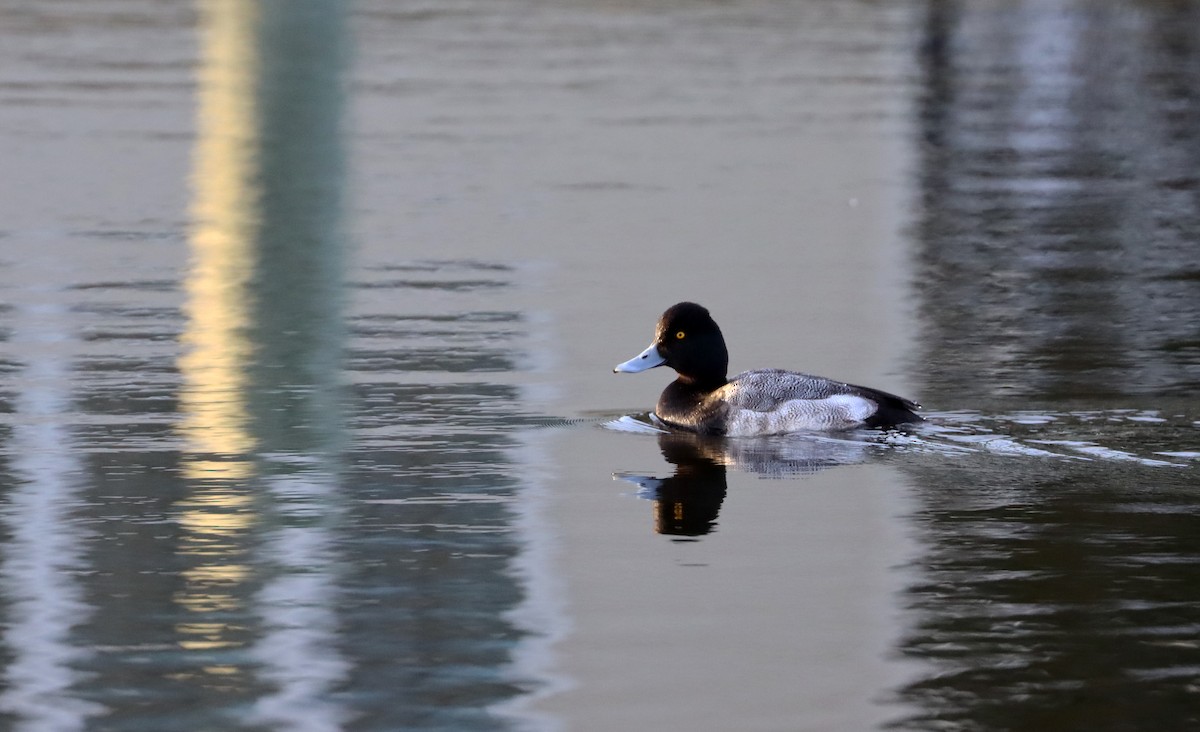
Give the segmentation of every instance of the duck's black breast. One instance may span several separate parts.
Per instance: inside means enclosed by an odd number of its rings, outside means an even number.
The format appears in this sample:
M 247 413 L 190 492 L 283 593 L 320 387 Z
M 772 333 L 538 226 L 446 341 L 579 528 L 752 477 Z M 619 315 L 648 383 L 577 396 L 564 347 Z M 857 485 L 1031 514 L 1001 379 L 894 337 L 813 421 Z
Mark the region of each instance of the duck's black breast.
M 730 406 L 719 394 L 719 390 L 705 390 L 683 380 L 676 380 L 666 387 L 659 398 L 655 412 L 659 419 L 677 428 L 701 434 L 723 435 L 726 431 L 727 416 L 730 411 Z

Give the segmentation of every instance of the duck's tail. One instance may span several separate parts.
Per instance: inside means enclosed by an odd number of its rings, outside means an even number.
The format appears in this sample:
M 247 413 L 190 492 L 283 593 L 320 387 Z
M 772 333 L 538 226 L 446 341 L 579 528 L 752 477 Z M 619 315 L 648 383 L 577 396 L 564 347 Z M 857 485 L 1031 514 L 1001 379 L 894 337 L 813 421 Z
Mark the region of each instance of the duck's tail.
M 860 387 L 867 393 L 863 394 L 877 403 L 878 407 L 874 413 L 864 421 L 864 425 L 871 428 L 884 428 L 907 424 L 922 422 L 924 418 L 916 412 L 922 408 L 920 404 L 913 401 L 890 393 L 868 388 Z

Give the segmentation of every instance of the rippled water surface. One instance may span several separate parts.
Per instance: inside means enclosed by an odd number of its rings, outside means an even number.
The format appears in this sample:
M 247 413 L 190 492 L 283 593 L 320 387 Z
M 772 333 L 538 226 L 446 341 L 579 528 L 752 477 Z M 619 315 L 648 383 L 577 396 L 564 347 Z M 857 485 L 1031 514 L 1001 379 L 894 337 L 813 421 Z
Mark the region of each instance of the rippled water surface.
M 1189 729 L 1200 725 L 1200 177 L 1200 3 L 1068 2 L 546 3 L 531 1 L 384 2 L 33 2 L 0 14 L 0 728 L 19 730 L 853 730 Z M 928 421 L 899 432 L 720 440 L 660 432 L 647 414 L 668 374 L 612 375 L 611 367 L 644 348 L 659 312 L 682 298 L 706 303 L 726 331 L 734 370 L 779 365 L 873 385 L 923 401 Z

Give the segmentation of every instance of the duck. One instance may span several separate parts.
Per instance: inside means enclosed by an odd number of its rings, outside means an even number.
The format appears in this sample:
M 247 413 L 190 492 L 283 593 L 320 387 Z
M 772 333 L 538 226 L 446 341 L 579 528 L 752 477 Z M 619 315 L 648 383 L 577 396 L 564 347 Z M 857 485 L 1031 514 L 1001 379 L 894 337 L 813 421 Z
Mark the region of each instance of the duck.
M 839 431 L 863 428 L 885 429 L 922 421 L 919 403 L 884 391 L 807 374 L 780 369 L 749 370 L 727 378 L 729 354 L 722 332 L 706 308 L 693 302 L 680 302 L 667 309 L 658 320 L 652 344 L 634 357 L 614 367 L 614 373 L 637 373 L 665 365 L 675 371 L 678 377 L 662 391 L 653 416 L 668 427 L 694 433 L 735 437 L 819 431 Z

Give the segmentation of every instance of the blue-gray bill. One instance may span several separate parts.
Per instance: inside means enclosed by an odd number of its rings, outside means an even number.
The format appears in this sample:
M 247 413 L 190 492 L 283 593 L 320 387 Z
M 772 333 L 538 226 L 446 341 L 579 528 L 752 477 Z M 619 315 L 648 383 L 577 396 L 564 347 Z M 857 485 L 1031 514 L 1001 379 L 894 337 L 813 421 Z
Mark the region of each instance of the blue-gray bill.
M 659 352 L 655 345 L 651 344 L 648 348 L 633 358 L 614 367 L 614 373 L 635 373 L 647 370 L 664 364 L 665 360 Z

